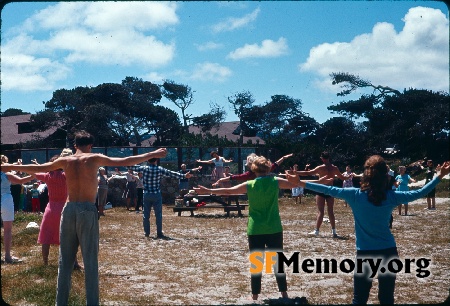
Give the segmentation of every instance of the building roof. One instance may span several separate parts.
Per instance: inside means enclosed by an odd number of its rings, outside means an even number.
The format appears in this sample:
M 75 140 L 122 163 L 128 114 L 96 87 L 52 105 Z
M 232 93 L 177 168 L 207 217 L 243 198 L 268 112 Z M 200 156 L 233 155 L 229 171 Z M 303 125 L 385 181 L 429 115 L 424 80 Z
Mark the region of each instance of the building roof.
M 1 124 L 1 141 L 2 145 L 13 145 L 26 142 L 32 140 L 37 136 L 42 138 L 46 138 L 54 133 L 58 128 L 54 127 L 42 132 L 31 132 L 19 133 L 19 126 L 30 122 L 31 113 L 22 115 L 3 117 L 0 118 Z
M 209 132 L 213 135 L 217 135 L 219 137 L 225 137 L 229 140 L 236 142 L 238 142 L 240 137 L 238 133 L 236 135 L 232 133 L 239 128 L 239 121 L 233 121 L 231 122 L 225 122 L 221 124 L 217 127 L 212 128 Z M 253 137 L 247 137 L 243 136 L 243 144 L 246 144 L 250 140 L 254 144 L 265 144 L 264 140 L 257 136 Z M 189 132 L 196 134 L 204 134 L 200 128 L 193 126 L 189 126 Z

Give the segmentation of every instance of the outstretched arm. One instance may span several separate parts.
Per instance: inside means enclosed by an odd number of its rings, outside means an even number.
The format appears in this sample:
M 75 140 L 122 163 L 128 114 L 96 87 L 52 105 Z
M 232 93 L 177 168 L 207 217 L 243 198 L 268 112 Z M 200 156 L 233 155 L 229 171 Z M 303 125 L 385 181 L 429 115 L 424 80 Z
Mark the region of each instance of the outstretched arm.
M 344 180 L 348 179 L 349 177 L 344 176 L 339 170 L 337 167 L 335 167 L 333 173 L 333 174 L 339 178 L 339 179 Z M 351 176 L 353 176 L 352 174 Z
M 297 171 L 295 172 L 300 176 L 305 176 L 318 175 L 318 171 L 319 167 L 322 167 L 320 166 L 317 167 L 311 170 Z
M 109 157 L 104 155 L 99 154 L 98 156 L 99 160 L 97 162 L 99 166 L 132 166 L 146 161 L 152 158 L 164 158 L 167 154 L 167 148 L 160 148 L 154 151 L 142 154 L 133 156 L 129 156 L 124 158 Z
M 197 187 L 192 188 L 195 190 L 197 194 L 202 195 L 214 194 L 219 195 L 228 195 L 243 194 L 247 193 L 247 184 L 246 182 L 229 188 L 215 188 L 213 189 L 204 187 L 200 185 Z
M 301 180 L 299 179 L 299 175 L 294 171 L 285 171 L 286 178 L 289 183 L 294 185 L 294 187 L 302 187 L 305 188 L 307 182 L 322 184 L 328 185 L 327 184 L 333 181 L 333 178 L 330 178 L 326 176 L 322 177 L 318 180 Z M 289 187 L 292 188 L 294 188 L 293 187 Z
M 7 172 L 5 174 L 10 182 L 14 184 L 22 184 L 31 181 L 34 177 L 35 176 L 31 175 L 24 177 L 20 177 L 11 173 Z
M 221 178 L 211 185 L 214 187 L 218 186 L 221 182 L 223 182 L 231 180 L 231 178 L 229 177 L 223 177 Z
M 280 159 L 275 162 L 278 166 L 279 165 L 286 159 L 293 156 L 295 154 L 291 153 L 286 155 L 285 155 L 280 158 Z
M 58 169 L 64 169 L 64 164 L 65 166 L 64 159 L 62 158 L 58 158 L 58 159 L 52 162 L 48 162 L 43 164 L 34 164 L 22 165 L 2 164 L 0 169 L 4 172 L 9 172 L 13 170 L 19 171 L 31 174 L 39 172 L 47 172 Z
M 282 178 L 277 178 L 278 183 L 279 187 L 279 189 L 291 189 L 297 187 L 299 187 L 298 184 L 300 182 L 298 176 L 297 177 L 298 182 L 294 183 L 289 181 L 289 180 Z M 284 175 L 286 175 L 285 173 Z M 302 187 L 301 185 L 300 187 Z
M 199 159 L 195 161 L 198 163 L 209 164 L 210 164 L 214 162 L 211 160 L 206 160 L 204 161 Z
M 441 166 L 439 170 L 440 172 L 438 176 L 441 179 L 445 176 L 449 174 L 450 170 L 450 163 L 449 161 L 445 161 L 447 162 L 444 162 L 442 166 Z

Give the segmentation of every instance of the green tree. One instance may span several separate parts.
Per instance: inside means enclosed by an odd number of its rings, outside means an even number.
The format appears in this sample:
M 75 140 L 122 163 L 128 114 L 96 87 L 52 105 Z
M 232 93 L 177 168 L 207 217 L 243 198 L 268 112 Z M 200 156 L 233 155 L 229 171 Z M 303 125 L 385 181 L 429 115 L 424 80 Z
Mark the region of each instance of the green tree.
M 293 144 L 302 141 L 306 137 L 313 134 L 319 125 L 316 121 L 307 114 L 302 111 L 302 103 L 300 99 L 295 99 L 285 95 L 273 95 L 269 101 L 262 105 L 254 106 L 246 112 L 246 122 L 252 130 L 258 131 L 258 135 L 266 142 L 267 146 L 276 147 L 283 152 L 291 152 Z
M 362 119 L 367 133 L 366 137 L 367 141 L 362 145 L 373 148 L 378 152 L 382 152 L 386 147 L 395 144 L 400 148 L 400 155 L 416 159 L 435 156 L 438 160 L 448 158 L 448 147 L 444 150 L 442 143 L 446 141 L 448 146 L 449 118 L 449 94 L 444 92 L 434 92 L 429 90 L 415 89 L 408 89 L 401 92 L 386 86 L 373 86 L 368 80 L 358 84 L 359 78 L 346 74 L 332 74 L 333 84 L 347 82 L 348 89 L 338 94 L 343 96 L 356 89 L 369 86 L 374 88 L 374 93 L 362 95 L 358 100 L 344 101 L 328 107 L 329 110 L 354 119 Z
M 66 130 L 70 134 L 73 130 L 84 129 L 96 135 L 96 145 L 100 146 L 117 145 L 127 145 L 131 139 L 135 139 L 137 146 L 141 145 L 142 137 L 157 134 L 161 142 L 165 137 L 161 134 L 165 131 L 173 132 L 180 124 L 175 112 L 163 107 L 156 107 L 162 96 L 158 85 L 135 78 L 126 77 L 121 84 L 111 83 L 106 83 L 93 87 L 78 87 L 70 90 L 62 89 L 55 91 L 51 100 L 44 102 L 46 109 L 32 116 L 31 121 L 39 130 L 44 130 L 52 126 L 58 126 Z M 172 128 L 166 127 L 160 128 L 170 121 Z
M 257 111 L 252 110 L 254 106 L 255 101 L 252 94 L 248 91 L 241 91 L 243 92 L 238 92 L 233 95 L 228 97 L 228 102 L 232 105 L 234 112 L 239 118 L 239 133 L 240 137 L 239 142 L 239 146 L 243 146 L 243 136 L 255 136 L 255 130 L 251 129 L 249 126 L 259 118 L 255 115 Z
M 187 85 L 181 84 L 177 84 L 171 80 L 166 80 L 162 86 L 162 93 L 167 99 L 171 101 L 181 110 L 182 116 L 183 126 L 187 134 L 188 130 L 188 123 L 191 118 L 192 120 L 192 115 L 187 114 L 186 111 L 194 102 L 193 99 L 193 92 L 191 88 Z
M 171 80 L 166 80 L 161 87 L 163 96 L 170 100 L 174 105 L 180 109 L 181 113 L 181 118 L 183 122 L 184 133 L 189 133 L 189 125 L 191 122 L 196 126 L 201 127 L 203 131 L 212 130 L 210 129 L 224 121 L 226 114 L 223 108 L 216 104 L 210 102 L 210 109 L 208 113 L 199 116 L 195 116 L 187 113 L 187 109 L 194 103 L 193 95 L 194 91 L 188 85 L 178 84 Z
M 365 128 L 362 124 L 358 124 L 347 118 L 343 117 L 333 117 L 324 122 L 317 130 L 315 134 L 316 140 L 321 148 L 321 152 L 325 150 L 330 152 L 334 163 L 341 168 L 348 164 L 355 165 L 359 165 L 363 164 L 367 156 L 377 153 L 362 144 L 366 143 L 366 135 Z
M 205 132 L 210 130 L 214 127 L 217 127 L 220 123 L 224 121 L 226 114 L 224 110 L 224 108 L 217 104 L 211 103 L 210 104 L 210 112 L 193 118 L 192 123 L 194 126 L 201 127 L 202 131 Z

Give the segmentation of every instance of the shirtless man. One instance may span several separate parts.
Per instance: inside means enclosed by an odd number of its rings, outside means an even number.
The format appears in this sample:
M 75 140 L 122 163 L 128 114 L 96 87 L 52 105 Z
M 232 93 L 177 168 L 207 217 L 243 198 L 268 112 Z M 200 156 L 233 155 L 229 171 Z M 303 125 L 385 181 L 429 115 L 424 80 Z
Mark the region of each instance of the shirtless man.
M 52 162 L 48 162 L 40 165 L 2 165 L 1 168 L 4 172 L 16 170 L 28 173 L 46 172 L 62 168 L 65 172 L 68 191 L 68 197 L 62 213 L 60 229 L 60 250 L 57 289 L 56 305 L 67 305 L 68 301 L 71 281 L 71 276 L 78 246 L 80 244 L 85 270 L 86 305 L 99 305 L 99 287 L 98 266 L 99 232 L 98 214 L 95 202 L 97 191 L 97 171 L 100 166 L 130 166 L 141 163 L 152 158 L 162 158 L 166 156 L 167 150 L 163 148 L 144 154 L 122 158 L 115 158 L 91 152 L 95 137 L 84 131 L 80 131 L 75 134 L 74 146 L 76 150 L 75 155 L 59 158 Z
M 319 229 L 323 221 L 325 204 L 326 202 L 328 215 L 332 229 L 332 234 L 334 238 L 338 237 L 336 232 L 335 225 L 335 218 L 333 209 L 334 203 L 334 198 L 330 196 L 318 193 L 316 193 L 316 204 L 318 209 L 318 213 L 316 221 L 316 227 L 314 231 L 308 234 L 318 236 L 319 234 Z M 323 163 L 323 164 L 311 170 L 305 171 L 297 171 L 299 176 L 306 176 L 315 175 L 320 177 L 318 178 L 333 178 L 337 175 L 340 179 L 344 180 L 346 179 L 339 170 L 338 167 L 334 166 L 330 161 L 329 153 L 325 151 L 321 153 L 320 157 Z M 324 184 L 328 185 L 332 185 L 332 180 L 325 180 Z

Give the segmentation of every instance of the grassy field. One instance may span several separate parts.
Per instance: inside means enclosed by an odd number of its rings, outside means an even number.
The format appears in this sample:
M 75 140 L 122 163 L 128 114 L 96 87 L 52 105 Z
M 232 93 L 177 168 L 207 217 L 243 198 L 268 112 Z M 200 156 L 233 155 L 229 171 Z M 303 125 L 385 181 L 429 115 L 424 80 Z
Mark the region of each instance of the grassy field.
M 246 230 L 247 212 L 241 218 L 234 213 L 227 219 L 222 209 L 199 210 L 194 217 L 189 217 L 186 211 L 180 218 L 168 208 L 163 209 L 163 230 L 170 240 L 160 240 L 145 237 L 142 229 L 142 214 L 137 214 L 120 207 L 105 211 L 107 216 L 100 219 L 100 248 L 99 261 L 100 283 L 100 297 L 102 305 L 204 305 L 249 304 L 250 288 Z M 442 303 L 449 295 L 450 281 L 449 212 L 450 202 L 448 198 L 439 200 L 435 211 L 424 210 L 426 203 L 424 198 L 410 204 L 410 216 L 394 216 L 393 232 L 396 238 L 401 258 L 431 258 L 430 276 L 426 278 L 417 278 L 414 266 L 411 273 L 398 273 L 395 297 L 397 304 Z M 41 248 L 36 242 L 38 234 L 37 229 L 25 229 L 29 221 L 40 222 L 42 217 L 32 214 L 18 213 L 13 228 L 13 254 L 23 259 L 23 264 L 1 265 L 2 298 L 12 305 L 51 305 L 55 302 L 58 248 L 52 245 L 48 267 L 42 265 Z M 321 227 L 322 237 L 310 237 L 306 234 L 314 228 L 316 211 L 314 197 L 306 196 L 299 205 L 289 198 L 280 198 L 280 208 L 284 231 L 285 253 L 300 252 L 301 259 L 355 259 L 355 238 L 350 208 L 344 206 L 342 201 L 336 199 L 335 210 L 339 239 L 332 239 L 329 224 L 325 222 Z M 306 296 L 311 304 L 350 304 L 352 299 L 352 273 L 303 273 L 295 274 L 287 270 L 288 292 L 291 297 Z M 85 305 L 84 275 L 83 271 L 73 271 L 70 305 Z M 278 297 L 274 275 L 263 275 L 261 300 Z M 377 282 L 375 279 L 368 303 L 377 303 Z M 151 236 L 155 236 L 154 215 L 151 219 Z

